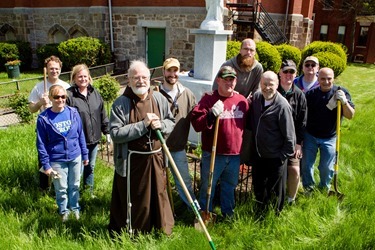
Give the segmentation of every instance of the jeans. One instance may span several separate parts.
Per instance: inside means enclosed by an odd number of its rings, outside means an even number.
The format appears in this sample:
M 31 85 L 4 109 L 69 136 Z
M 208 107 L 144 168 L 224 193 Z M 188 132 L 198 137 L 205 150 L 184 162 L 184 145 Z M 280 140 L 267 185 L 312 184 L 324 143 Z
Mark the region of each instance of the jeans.
M 181 150 L 183 151 L 170 152 L 171 155 L 180 174 L 193 201 L 196 200 L 195 194 L 194 194 L 192 186 L 192 180 L 190 176 L 187 159 L 185 150 Z M 174 178 L 178 193 L 181 198 L 185 204 L 189 207 L 191 206 L 183 190 L 182 186 L 175 173 L 173 169 L 171 167 L 171 171 Z
M 83 184 L 89 186 L 91 190 L 91 192 L 93 191 L 94 181 L 94 171 L 96 160 L 98 149 L 98 144 L 89 144 L 91 145 L 87 145 L 87 146 L 89 153 L 88 158 L 89 156 L 89 164 L 85 166 L 82 165 L 83 169 Z
M 302 181 L 304 189 L 313 189 L 315 184 L 314 177 L 314 164 L 316 159 L 318 148 L 320 152 L 320 158 L 318 167 L 320 174 L 320 182 L 318 187 L 322 189 L 325 188 L 329 189 L 331 180 L 333 176 L 333 166 L 335 158 L 336 140 L 336 136 L 326 139 L 317 138 L 306 132 L 305 131 L 304 138 L 303 146 L 302 169 Z
M 212 202 L 215 191 L 216 184 L 220 179 L 220 199 L 221 211 L 223 216 L 232 216 L 234 212 L 235 202 L 235 189 L 238 183 L 239 172 L 240 162 L 240 155 L 216 155 L 215 161 L 214 170 L 212 181 L 212 186 L 210 199 L 209 204 L 209 211 L 212 211 Z M 203 151 L 202 157 L 201 180 L 201 186 L 199 196 L 199 202 L 202 209 L 206 211 L 207 205 L 207 192 L 208 186 L 210 165 L 211 153 Z
M 56 202 L 59 210 L 59 214 L 61 215 L 69 213 L 69 209 L 74 212 L 78 212 L 80 209 L 79 202 L 78 204 L 79 198 L 80 176 L 82 163 L 81 156 L 76 157 L 78 158 L 68 162 L 51 162 L 52 169 L 58 172 L 61 178 L 57 179 L 53 179 L 55 189 L 56 197 Z

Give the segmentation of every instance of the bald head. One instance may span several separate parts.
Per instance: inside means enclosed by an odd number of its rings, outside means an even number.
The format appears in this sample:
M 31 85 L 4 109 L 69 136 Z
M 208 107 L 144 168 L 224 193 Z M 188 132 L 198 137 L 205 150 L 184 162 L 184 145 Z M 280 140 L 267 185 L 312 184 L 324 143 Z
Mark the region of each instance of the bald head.
M 272 100 L 277 92 L 277 87 L 278 89 L 279 82 L 277 74 L 272 71 L 268 71 L 264 72 L 261 78 L 260 88 L 263 96 L 267 101 L 270 100 Z
M 334 72 L 331 68 L 327 68 L 321 68 L 318 73 L 318 81 L 322 92 L 326 92 L 330 91 L 333 86 L 334 78 Z
M 241 48 L 248 45 L 253 46 L 255 49 L 256 47 L 256 45 L 253 39 L 247 38 L 245 39 L 241 42 Z

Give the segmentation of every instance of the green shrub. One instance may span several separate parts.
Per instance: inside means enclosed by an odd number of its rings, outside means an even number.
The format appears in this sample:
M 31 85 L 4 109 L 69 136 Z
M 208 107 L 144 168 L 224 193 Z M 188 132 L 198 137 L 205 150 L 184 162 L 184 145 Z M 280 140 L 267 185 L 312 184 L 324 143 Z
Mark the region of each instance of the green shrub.
M 239 41 L 229 41 L 228 40 L 227 45 L 226 60 L 230 60 L 229 59 L 234 57 L 238 55 L 241 47 L 241 42 Z
M 115 100 L 118 95 L 118 93 L 120 89 L 120 85 L 118 81 L 114 78 L 107 74 L 107 75 L 104 76 L 94 81 L 93 85 L 99 92 L 105 102 L 111 102 Z
M 111 53 L 108 46 L 107 46 L 98 39 L 90 37 L 78 37 L 62 42 L 58 45 L 58 49 L 61 61 L 63 61 L 64 68 L 70 70 L 74 65 L 78 64 L 83 63 L 90 67 L 109 63 L 111 60 Z
M 278 51 L 281 57 L 281 59 L 282 61 L 287 60 L 292 60 L 298 65 L 301 59 L 301 50 L 298 48 L 294 46 L 287 44 L 280 44 L 282 45 L 278 45 L 274 46 Z
M 337 55 L 339 57 L 343 60 L 345 65 L 344 68 L 346 68 L 347 56 L 343 46 L 337 43 L 320 41 L 315 41 L 305 47 L 302 51 L 302 55 L 300 63 L 300 65 L 307 56 L 310 56 L 315 54 L 319 52 L 330 52 Z M 325 66 L 328 67 L 332 67 L 329 65 Z
M 19 52 L 17 46 L 14 44 L 4 43 L 0 43 L 0 66 L 3 70 L 4 72 L 5 68 L 4 64 L 8 61 L 12 61 L 18 59 L 19 59 Z
M 331 52 L 319 52 L 315 54 L 312 55 L 319 59 L 319 64 L 320 68 L 327 67 L 332 68 L 334 72 L 335 76 L 335 78 L 341 74 L 345 69 L 346 65 L 346 61 L 342 60 L 342 58 L 336 54 Z
M 28 107 L 28 94 L 17 91 L 13 96 L 9 98 L 9 106 L 13 109 L 14 109 L 16 114 L 18 115 L 21 120 L 21 123 L 30 123 L 34 120 L 34 116 L 30 111 Z
M 274 46 L 267 42 L 261 41 L 256 44 L 256 48 L 259 59 L 259 61 L 262 65 L 265 72 L 266 71 L 270 70 L 276 72 L 274 73 L 278 73 L 280 69 L 282 61 L 281 57 L 278 51 Z
M 38 66 L 41 68 L 45 67 L 44 66 L 44 60 L 49 57 L 53 55 L 58 57 L 60 58 L 58 47 L 59 44 L 57 43 L 54 43 L 50 44 L 46 44 L 38 48 L 36 51 L 37 56 L 38 60 Z
M 27 70 L 31 69 L 32 61 L 33 61 L 31 45 L 30 46 L 30 42 L 18 41 L 7 41 L 7 43 L 16 45 L 18 49 L 18 59 L 21 60 L 21 70 Z

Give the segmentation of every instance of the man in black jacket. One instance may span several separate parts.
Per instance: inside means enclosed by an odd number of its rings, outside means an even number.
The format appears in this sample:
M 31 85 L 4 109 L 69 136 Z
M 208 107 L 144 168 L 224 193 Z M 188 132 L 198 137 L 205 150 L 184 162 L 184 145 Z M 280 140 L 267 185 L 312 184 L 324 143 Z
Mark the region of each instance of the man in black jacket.
M 295 128 L 296 142 L 295 150 L 294 155 L 287 160 L 287 178 L 288 200 L 288 204 L 293 204 L 295 200 L 300 180 L 300 160 L 302 157 L 302 150 L 303 134 L 306 126 L 307 112 L 307 106 L 306 99 L 303 92 L 299 88 L 293 84 L 293 80 L 295 79 L 297 70 L 296 65 L 292 60 L 286 60 L 282 62 L 282 66 L 279 72 L 280 84 L 278 88 L 278 92 L 287 99 L 292 109 L 293 119 Z
M 262 76 L 260 86 L 260 91 L 257 91 L 252 98 L 252 103 L 250 109 L 250 125 L 254 137 L 252 143 L 252 155 L 254 160 L 253 171 L 253 178 L 254 192 L 257 203 L 257 212 L 262 213 L 272 202 L 277 214 L 281 212 L 283 208 L 285 196 L 286 160 L 294 154 L 295 146 L 295 131 L 293 119 L 292 110 L 286 99 L 281 96 L 277 91 L 279 83 L 277 75 L 271 71 L 267 71 Z

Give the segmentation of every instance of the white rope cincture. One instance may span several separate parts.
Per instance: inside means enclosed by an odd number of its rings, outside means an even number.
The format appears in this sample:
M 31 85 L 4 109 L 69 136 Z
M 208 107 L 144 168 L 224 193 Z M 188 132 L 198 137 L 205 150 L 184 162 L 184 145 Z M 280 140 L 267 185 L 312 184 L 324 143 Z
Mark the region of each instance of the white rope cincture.
M 130 176 L 131 156 L 133 153 L 146 155 L 147 154 L 153 154 L 161 151 L 162 149 L 162 147 L 159 148 L 159 149 L 152 151 L 147 152 L 141 151 L 128 150 L 128 162 L 126 172 L 127 170 L 126 178 L 127 176 L 127 220 L 126 218 L 127 227 L 129 234 L 132 235 L 134 234 L 131 224 L 131 209 L 132 205 L 131 201 L 130 184 Z

